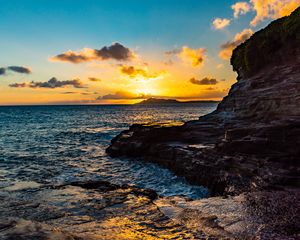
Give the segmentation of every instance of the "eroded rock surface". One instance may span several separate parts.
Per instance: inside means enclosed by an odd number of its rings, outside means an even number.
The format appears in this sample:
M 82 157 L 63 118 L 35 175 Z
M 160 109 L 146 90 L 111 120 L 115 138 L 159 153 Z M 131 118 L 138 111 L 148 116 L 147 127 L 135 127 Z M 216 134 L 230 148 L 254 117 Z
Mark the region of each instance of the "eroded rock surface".
M 153 190 L 145 189 L 141 189 L 125 185 L 121 186 L 102 181 L 89 181 L 85 182 L 73 182 L 58 186 L 49 185 L 40 187 L 21 190 L 2 189 L 0 197 L 0 239 L 24 239 L 28 240 L 37 239 L 107 239 L 133 240 L 138 239 L 216 239 L 213 235 L 205 234 L 200 229 L 188 229 L 184 224 L 170 218 L 161 211 L 153 201 L 158 198 L 157 194 Z
M 212 196 L 249 194 L 253 197 L 266 196 L 267 201 L 245 201 L 249 206 L 253 203 L 257 204 L 257 208 L 266 208 L 267 202 L 274 197 L 281 203 L 276 209 L 277 215 L 266 210 L 263 218 L 268 219 L 264 227 L 247 235 L 247 238 L 272 239 L 297 238 L 299 231 L 299 218 L 293 218 L 296 222 L 291 225 L 285 221 L 288 217 L 281 209 L 290 209 L 291 201 L 284 197 L 296 192 L 294 196 L 295 211 L 299 211 L 299 199 L 300 167 L 299 163 L 300 151 L 300 17 L 300 7 L 290 16 L 275 21 L 266 28 L 256 33 L 247 41 L 235 50 L 231 60 L 234 69 L 238 74 L 238 81 L 232 87 L 229 93 L 218 106 L 215 112 L 202 117 L 198 120 L 188 122 L 181 126 L 162 126 L 134 125 L 114 138 L 111 145 L 106 151 L 112 156 L 119 156 L 142 157 L 147 161 L 152 161 L 169 168 L 179 175 L 183 176 L 191 183 L 204 185 L 209 188 Z M 227 235 L 221 231 L 220 236 L 234 237 L 234 233 Z M 281 227 L 271 226 L 279 220 Z M 280 194 L 281 198 L 276 198 L 276 194 Z M 203 217 L 203 213 L 199 213 L 199 218 Z M 208 209 L 214 209 L 207 205 Z

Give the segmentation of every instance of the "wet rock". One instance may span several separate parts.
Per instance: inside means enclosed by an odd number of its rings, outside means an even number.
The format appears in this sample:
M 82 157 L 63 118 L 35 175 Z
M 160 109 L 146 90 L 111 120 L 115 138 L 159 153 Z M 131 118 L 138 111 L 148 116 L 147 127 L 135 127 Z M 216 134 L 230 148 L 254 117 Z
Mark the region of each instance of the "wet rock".
M 96 189 L 102 191 L 110 191 L 115 190 L 119 188 L 121 188 L 120 187 L 107 181 L 97 180 L 99 181 L 91 181 L 73 182 L 69 183 L 68 185 L 80 187 L 87 189 Z
M 5 221 L 10 222 L 7 224 L 13 224 L 13 226 L 4 229 L 0 229 L 0 239 L 11 240 L 35 240 L 33 239 L 42 240 L 54 239 L 61 240 L 83 240 L 83 238 L 77 236 L 67 232 L 63 231 L 58 228 L 53 229 L 52 227 L 48 225 L 22 219 L 15 218 L 14 220 L 8 219 L 0 220 L 0 225 L 6 225 Z
M 143 196 L 147 197 L 151 200 L 155 200 L 158 196 L 156 192 L 154 190 L 150 189 L 144 189 L 131 186 L 125 184 L 123 185 L 119 185 L 113 184 L 107 181 L 99 180 L 93 180 L 95 181 L 89 180 L 91 181 L 73 182 L 60 186 L 61 187 L 67 186 L 67 185 L 80 187 L 86 189 L 92 189 L 97 190 L 103 192 L 114 191 L 112 190 L 122 189 L 130 191 L 133 194 L 139 196 Z
M 106 240 L 117 239 L 131 240 L 142 239 L 199 239 L 211 237 L 205 234 L 201 231 L 196 230 L 190 231 L 185 225 L 174 221 L 161 212 L 153 200 L 157 198 L 156 192 L 148 189 L 140 189 L 132 186 L 111 184 L 104 181 L 82 181 L 56 186 L 42 187 L 33 192 L 16 191 L 12 194 L 6 194 L 0 191 L 0 239 L 82 239 L 102 239 Z

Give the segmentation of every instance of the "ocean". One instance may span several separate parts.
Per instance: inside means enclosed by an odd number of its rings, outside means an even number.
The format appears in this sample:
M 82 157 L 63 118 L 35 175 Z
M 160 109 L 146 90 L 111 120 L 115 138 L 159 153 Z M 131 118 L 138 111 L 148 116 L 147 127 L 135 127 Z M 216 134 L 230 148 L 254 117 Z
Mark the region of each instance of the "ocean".
M 26 187 L 35 186 L 42 184 L 62 184 L 74 181 L 85 180 L 105 180 L 117 184 L 130 184 L 142 188 L 149 188 L 155 190 L 160 196 L 169 196 L 180 195 L 194 199 L 201 198 L 207 195 L 207 191 L 204 187 L 191 185 L 182 178 L 175 175 L 168 170 L 155 164 L 141 161 L 141 159 L 111 158 L 105 153 L 105 149 L 109 146 L 110 140 L 119 133 L 135 123 L 164 122 L 180 122 L 197 119 L 202 115 L 212 112 L 216 107 L 216 103 L 197 103 L 192 104 L 159 105 L 151 106 L 134 105 L 60 106 L 14 106 L 0 107 L 0 189 L 10 188 L 16 190 Z

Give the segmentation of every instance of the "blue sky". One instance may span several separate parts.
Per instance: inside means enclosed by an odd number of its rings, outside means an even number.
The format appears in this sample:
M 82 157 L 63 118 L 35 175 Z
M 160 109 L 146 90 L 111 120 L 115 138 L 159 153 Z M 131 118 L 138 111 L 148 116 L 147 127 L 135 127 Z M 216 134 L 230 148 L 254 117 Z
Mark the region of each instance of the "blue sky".
M 75 51 L 85 48 L 99 49 L 115 42 L 120 43 L 137 53 L 142 60 L 152 64 L 154 70 L 160 71 L 158 65 L 159 59 L 165 60 L 164 52 L 187 46 L 191 49 L 205 48 L 207 57 L 209 63 L 198 69 L 191 69 L 191 72 L 202 78 L 206 76 L 229 79 L 228 84 L 223 88 L 228 88 L 233 82 L 235 75 L 232 71 L 228 60 L 221 59 L 218 55 L 221 45 L 233 39 L 236 34 L 249 27 L 249 23 L 255 15 L 255 11 L 250 11 L 234 21 L 232 6 L 237 0 L 217 0 L 213 1 L 203 0 L 132 0 L 125 1 L 117 0 L 61 0 L 57 1 L 51 0 L 0 0 L 0 27 L 1 31 L 0 46 L 1 55 L 0 62 L 0 67 L 15 65 L 20 66 L 29 66 L 32 70 L 30 77 L 22 75 L 8 74 L 0 80 L 0 91 L 8 91 L 7 85 L 12 82 L 33 81 L 45 81 L 54 76 L 61 79 L 68 79 L 74 77 L 85 78 L 87 72 L 95 72 L 86 69 L 90 67 L 85 64 L 55 63 L 48 60 L 51 57 L 69 50 Z M 216 17 L 231 19 L 231 24 L 220 31 L 213 28 L 212 22 Z M 267 19 L 250 28 L 255 32 L 267 24 L 272 19 Z M 106 82 L 101 91 L 102 96 L 112 90 Z M 224 65 L 221 70 L 213 69 L 210 65 L 220 65 Z M 24 89 L 14 89 L 20 93 Z M 172 79 L 179 79 L 178 75 Z M 97 74 L 103 74 L 100 70 Z

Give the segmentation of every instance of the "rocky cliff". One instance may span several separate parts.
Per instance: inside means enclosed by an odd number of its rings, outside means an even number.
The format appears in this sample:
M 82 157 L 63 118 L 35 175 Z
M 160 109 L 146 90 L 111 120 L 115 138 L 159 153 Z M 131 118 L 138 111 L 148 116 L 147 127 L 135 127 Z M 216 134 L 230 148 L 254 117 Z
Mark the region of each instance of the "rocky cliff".
M 247 194 L 259 191 L 267 192 L 279 191 L 284 195 L 296 194 L 295 206 L 298 212 L 299 200 L 300 111 L 300 7 L 289 16 L 276 20 L 264 29 L 256 33 L 248 40 L 235 49 L 231 61 L 234 70 L 238 73 L 238 81 L 232 87 L 227 97 L 225 97 L 214 112 L 195 121 L 190 121 L 181 126 L 170 126 L 166 127 L 141 125 L 134 125 L 114 138 L 111 145 L 106 151 L 112 156 L 126 156 L 143 157 L 144 160 L 153 161 L 169 168 L 179 175 L 183 176 L 192 183 L 207 186 L 213 196 Z M 287 231 L 288 226 L 283 224 L 283 234 L 299 233 L 299 218 L 296 217 L 291 230 Z M 272 206 L 278 210 L 283 209 L 282 205 Z M 260 202 L 260 207 L 265 206 L 267 199 L 264 203 Z

